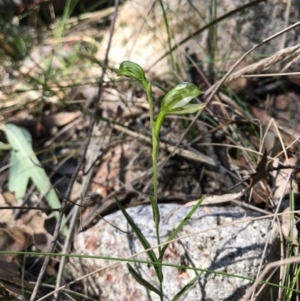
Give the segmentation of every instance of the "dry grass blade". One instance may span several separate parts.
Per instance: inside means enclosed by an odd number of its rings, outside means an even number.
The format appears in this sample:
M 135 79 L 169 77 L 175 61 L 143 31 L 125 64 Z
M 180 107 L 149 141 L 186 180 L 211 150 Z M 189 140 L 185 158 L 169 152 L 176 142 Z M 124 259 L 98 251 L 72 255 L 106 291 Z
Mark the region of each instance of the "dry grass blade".
M 238 66 L 243 59 L 249 55 L 247 54 L 249 54 L 262 45 L 272 40 L 288 31 L 300 26 L 300 22 L 298 22 L 281 31 L 275 34 L 264 40 L 260 43 L 253 47 L 240 57 L 220 81 L 216 82 L 205 94 L 207 97 L 206 103 L 208 103 L 212 100 L 214 95 L 223 84 L 227 82 L 234 69 Z M 268 62 L 268 64 L 258 62 L 259 68 L 262 68 L 262 66 L 269 66 L 280 61 L 281 62 L 289 55 L 293 54 L 294 52 L 299 50 L 300 46 L 300 45 L 295 45 L 297 46 L 287 48 L 287 52 L 286 54 L 285 49 L 278 52 L 279 53 L 284 53 L 278 55 L 272 56 L 271 62 Z M 244 74 L 239 74 L 239 76 L 237 76 L 231 79 L 235 79 Z M 246 67 L 239 70 L 240 72 L 247 67 Z
M 300 53 L 300 44 L 297 45 L 292 47 L 289 47 L 279 51 L 273 55 L 267 58 L 261 60 L 257 62 L 245 67 L 238 70 L 234 72 L 225 79 L 222 84 L 227 84 L 236 79 L 240 77 L 249 73 L 261 72 L 278 63 L 287 63 L 292 60 L 296 57 L 298 57 Z M 214 88 L 222 81 L 218 81 L 205 93 L 209 94 L 212 90 L 213 92 Z M 296 23 L 299 27 L 300 23 Z
M 286 259 L 277 261 L 267 264 L 267 265 L 261 274 L 256 280 L 249 290 L 248 290 L 247 294 L 243 297 L 242 301 L 246 301 L 250 300 L 250 297 L 253 292 L 261 282 L 271 269 L 281 266 L 300 262 L 300 258 L 297 256 Z

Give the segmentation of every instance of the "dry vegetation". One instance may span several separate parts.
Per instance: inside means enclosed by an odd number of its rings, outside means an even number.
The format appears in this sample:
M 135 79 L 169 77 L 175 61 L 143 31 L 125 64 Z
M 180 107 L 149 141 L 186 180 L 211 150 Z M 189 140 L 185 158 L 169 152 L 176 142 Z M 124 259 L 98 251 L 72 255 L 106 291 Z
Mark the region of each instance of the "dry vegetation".
M 122 9 L 118 18 L 114 7 L 107 7 L 90 13 L 71 15 L 72 5 L 66 7 L 64 16 L 56 16 L 51 24 L 45 24 L 36 7 L 28 9 L 10 19 L 0 18 L 0 58 L 1 158 L 1 185 L 0 206 L 9 208 L 1 209 L 0 248 L 0 296 L 5 300 L 24 297 L 24 300 L 37 300 L 64 282 L 64 261 L 68 257 L 42 256 L 31 252 L 64 253 L 71 252 L 73 238 L 78 232 L 89 228 L 101 218 L 117 209 L 115 196 L 127 207 L 148 203 L 152 189 L 151 132 L 148 116 L 149 106 L 141 84 L 115 77 L 120 60 L 129 59 L 138 61 L 152 80 L 157 114 L 160 101 L 168 90 L 187 78 L 201 88 L 204 92 L 198 100 L 206 103 L 207 109 L 201 115 L 171 116 L 163 123 L 159 157 L 159 180 L 158 201 L 166 203 L 192 204 L 204 194 L 227 197 L 211 198 L 205 201 L 243 206 L 266 215 L 282 212 L 289 214 L 281 220 L 283 226 L 282 259 L 292 264 L 287 272 L 281 262 L 274 263 L 272 268 L 282 266 L 281 274 L 286 276 L 279 282 L 298 291 L 298 238 L 297 221 L 298 191 L 300 102 L 298 66 L 300 47 L 291 37 L 300 25 L 292 21 L 297 17 L 288 9 L 289 1 L 283 6 L 287 8 L 284 20 L 286 27 L 265 37 L 266 27 L 256 41 L 246 34 L 252 29 L 242 27 L 239 33 L 236 26 L 249 10 L 259 11 L 261 1 L 254 1 L 252 6 L 245 4 L 225 9 L 216 1 L 206 1 L 200 8 L 195 7 L 192 16 L 182 10 L 185 6 L 164 11 L 159 4 L 134 7 L 137 11 Z M 84 285 L 76 281 L 71 290 L 63 288 L 64 300 L 89 300 L 95 300 L 85 295 Z M 20 151 L 24 145 L 32 145 L 36 157 L 13 166 L 18 155 L 11 156 L 11 149 Z M 298 295 L 279 289 L 279 296 L 285 300 L 298 300 Z M 51 182 L 57 197 L 43 197 L 47 192 L 47 177 Z M 278 48 L 272 44 L 274 40 L 283 45 Z M 25 128 L 28 132 L 18 132 L 19 127 Z M 203 17 L 210 11 L 208 20 Z M 7 137 L 10 130 L 13 138 Z

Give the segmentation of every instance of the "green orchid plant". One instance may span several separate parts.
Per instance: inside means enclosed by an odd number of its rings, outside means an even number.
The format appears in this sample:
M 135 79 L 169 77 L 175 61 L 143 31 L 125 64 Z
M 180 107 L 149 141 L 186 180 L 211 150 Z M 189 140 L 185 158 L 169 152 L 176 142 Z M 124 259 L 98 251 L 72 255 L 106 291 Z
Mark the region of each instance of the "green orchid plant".
M 158 169 L 157 165 L 159 146 L 160 141 L 159 136 L 162 125 L 166 116 L 171 115 L 178 115 L 189 114 L 201 111 L 205 108 L 205 104 L 191 104 L 190 101 L 201 94 L 201 92 L 198 87 L 193 84 L 188 82 L 184 82 L 178 85 L 166 94 L 161 103 L 161 109 L 155 121 L 154 115 L 154 105 L 151 82 L 146 78 L 145 73 L 141 66 L 131 61 L 125 61 L 121 63 L 118 72 L 118 76 L 123 76 L 131 78 L 141 82 L 146 92 L 149 103 L 149 110 L 150 122 L 152 133 L 152 154 L 153 176 L 153 196 L 150 197 L 156 233 L 158 248 L 158 257 L 151 248 L 149 243 L 139 228 L 123 207 L 118 200 L 116 200 L 120 209 L 135 233 L 146 250 L 149 257 L 153 264 L 159 284 L 159 289 L 141 277 L 139 273 L 135 271 L 131 265 L 127 264 L 130 273 L 140 284 L 159 295 L 161 300 L 163 300 L 163 277 L 162 264 L 163 256 L 168 246 L 168 242 L 175 238 L 178 233 L 196 210 L 197 210 L 204 198 L 200 199 L 187 215 L 185 219 L 175 228 L 162 248 L 161 245 L 159 230 L 160 224 L 160 215 L 158 203 Z M 174 296 L 172 300 L 176 300 L 181 296 L 201 277 L 201 272 L 185 286 Z

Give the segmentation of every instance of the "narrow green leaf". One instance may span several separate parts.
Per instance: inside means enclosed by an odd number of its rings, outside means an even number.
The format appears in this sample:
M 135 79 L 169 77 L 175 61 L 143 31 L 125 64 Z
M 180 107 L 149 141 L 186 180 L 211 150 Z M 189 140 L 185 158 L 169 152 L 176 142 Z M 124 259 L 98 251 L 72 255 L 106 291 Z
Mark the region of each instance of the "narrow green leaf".
M 198 209 L 205 198 L 205 194 L 192 208 L 188 213 L 186 216 L 173 231 L 169 237 L 168 240 L 169 241 L 173 240 L 182 229 L 183 227 L 197 210 Z M 162 260 L 162 258 L 165 252 L 169 245 L 169 243 L 168 243 L 163 246 L 160 257 L 159 259 Z
M 160 214 L 158 206 L 157 201 L 154 197 L 150 196 L 151 204 L 152 204 L 153 214 L 153 218 L 154 220 L 156 225 L 159 225 L 160 221 Z
M 119 68 L 117 75 L 120 76 L 124 76 L 132 78 L 142 82 L 143 84 L 146 82 L 147 82 L 144 71 L 142 68 L 142 67 L 135 63 L 130 61 L 126 61 L 122 62 Z
M 202 111 L 205 107 L 205 104 L 186 104 L 186 105 L 182 107 L 178 107 L 174 108 L 170 111 L 166 112 L 166 115 L 177 115 L 190 114 L 194 113 L 198 111 Z
M 150 199 L 152 207 L 153 217 L 156 229 L 159 229 L 160 219 L 160 213 L 157 201 L 154 197 L 150 196 Z M 163 277 L 162 268 L 161 266 L 157 266 L 157 276 L 160 282 L 162 283 L 163 281 Z M 159 231 L 156 231 L 157 235 L 159 235 Z M 159 254 L 160 252 L 160 247 L 159 249 Z M 159 244 L 159 241 L 158 242 Z
M 172 301 L 176 301 L 184 294 L 193 287 L 198 280 L 199 280 L 203 273 L 204 272 L 202 272 L 197 275 L 188 283 L 172 298 Z
M 130 273 L 135 279 L 136 281 L 146 288 L 154 292 L 160 296 L 161 298 L 162 296 L 162 292 L 161 292 L 151 284 L 140 276 L 131 266 L 131 265 L 127 263 L 127 267 Z
M 160 111 L 157 117 L 155 124 L 154 133 L 155 133 L 155 137 L 153 137 L 153 147 L 159 148 L 159 138 L 160 130 L 166 115 L 166 113 L 162 111 Z
M 197 86 L 191 83 L 187 82 L 183 82 L 168 92 L 165 96 L 162 101 L 161 108 L 162 113 L 167 113 L 171 111 L 176 108 L 183 107 L 187 104 L 194 98 L 198 96 L 201 92 Z
M 26 129 L 10 124 L 6 124 L 3 128 L 7 139 L 12 148 L 10 159 L 10 171 L 8 187 L 10 191 L 14 192 L 17 199 L 22 199 L 25 195 L 29 179 L 35 184 L 37 188 L 46 198 L 51 208 L 56 209 L 60 208 L 61 204 L 46 174 L 34 152 L 31 145 L 31 137 L 29 133 Z M 60 212 L 55 212 L 56 216 L 58 216 Z
M 142 81 L 144 89 L 145 89 L 148 99 L 149 105 L 150 105 L 149 108 L 149 114 L 153 114 L 153 101 L 154 103 L 153 99 L 152 88 L 152 83 L 145 78 L 144 81 Z M 153 125 L 154 124 L 151 124 L 151 128 Z
M 137 225 L 116 197 L 115 199 L 117 204 L 119 208 L 122 212 L 127 221 L 134 231 L 145 250 L 150 249 L 151 247 L 149 243 Z M 150 250 L 146 252 L 148 256 L 152 262 L 158 262 L 157 256 L 155 254 L 153 250 Z M 158 277 L 161 277 L 161 270 L 159 266 L 155 265 L 154 266 L 154 267 Z

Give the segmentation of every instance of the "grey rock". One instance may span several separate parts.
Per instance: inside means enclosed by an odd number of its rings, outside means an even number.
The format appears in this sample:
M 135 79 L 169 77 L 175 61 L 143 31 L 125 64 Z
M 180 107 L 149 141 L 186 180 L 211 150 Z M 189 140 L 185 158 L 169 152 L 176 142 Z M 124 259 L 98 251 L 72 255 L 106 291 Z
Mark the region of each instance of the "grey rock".
M 148 71 L 147 75 L 162 78 L 173 78 L 178 75 L 186 79 L 186 66 L 185 47 L 189 48 L 191 53 L 197 54 L 198 58 L 202 63 L 203 68 L 207 70 L 213 63 L 215 74 L 222 76 L 236 60 L 248 50 L 267 38 L 299 20 L 300 10 L 299 1 L 292 1 L 288 19 L 286 16 L 287 2 L 280 0 L 261 1 L 252 6 L 241 9 L 244 5 L 251 3 L 247 0 L 216 0 L 216 14 L 210 14 L 214 1 L 184 0 L 167 0 L 163 1 L 169 28 L 169 35 L 166 29 L 166 24 L 158 1 L 127 1 L 120 10 L 117 21 L 109 56 L 111 65 L 118 67 L 123 60 L 131 60 L 139 64 Z M 263 45 L 246 57 L 247 64 L 275 53 L 285 47 L 293 46 L 299 43 L 299 27 L 287 32 L 286 36 L 281 36 Z M 199 31 L 215 19 L 225 15 L 233 11 L 237 12 L 217 23 L 213 31 L 206 30 Z M 170 49 L 169 44 L 173 47 L 184 39 L 188 40 L 173 52 L 173 58 L 169 55 L 153 66 L 158 59 Z M 99 59 L 103 59 L 110 33 L 106 33 L 98 55 Z M 211 46 L 214 39 L 215 47 Z M 289 20 L 288 25 L 285 20 Z
M 263 260 L 263 266 L 269 261 L 278 260 L 278 229 L 275 223 L 270 230 L 271 220 L 266 218 L 258 220 L 251 220 L 259 215 L 245 211 L 237 207 L 214 207 L 204 206 L 199 208 L 180 233 L 180 240 L 171 243 L 166 252 L 163 261 L 167 263 L 181 265 L 247 277 L 256 278 L 261 260 Z M 99 259 L 71 258 L 68 268 L 74 277 L 94 271 L 103 269 L 90 277 L 87 286 L 90 294 L 100 295 L 102 300 L 128 300 L 133 301 L 158 300 L 156 295 L 140 286 L 129 273 L 124 262 L 107 269 L 104 269 L 114 261 Z M 105 219 L 123 231 L 127 231 L 131 234 L 123 233 L 102 220 L 93 227 L 75 237 L 75 253 L 88 255 L 126 258 L 142 251 L 143 248 L 125 220 L 121 212 L 116 212 L 105 217 Z M 239 300 L 245 293 L 251 282 L 240 278 L 203 271 L 203 275 L 193 288 L 186 294 L 182 300 Z M 173 267 L 163 267 L 165 300 L 169 300 L 200 271 Z M 164 204 L 159 206 L 161 214 L 161 222 L 160 233 L 162 242 L 167 240 L 171 232 L 189 212 L 190 208 L 169 204 Z M 148 205 L 130 208 L 127 211 L 138 225 L 152 246 L 156 245 L 155 231 L 152 219 L 152 208 Z M 145 264 L 136 264 L 131 264 L 144 278 L 157 287 L 154 268 Z M 266 259 L 262 259 L 262 254 L 267 240 Z M 136 258 L 143 260 L 148 260 L 147 255 L 143 254 Z M 240 222 L 233 225 L 227 226 L 233 222 Z

